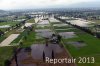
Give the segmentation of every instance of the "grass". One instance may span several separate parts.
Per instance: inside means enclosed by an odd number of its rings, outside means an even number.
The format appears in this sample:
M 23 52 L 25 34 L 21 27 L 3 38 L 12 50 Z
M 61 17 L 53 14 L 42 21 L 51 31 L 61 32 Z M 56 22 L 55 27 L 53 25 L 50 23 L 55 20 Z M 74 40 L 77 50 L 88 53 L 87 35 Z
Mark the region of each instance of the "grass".
M 95 37 L 80 30 L 76 29 L 71 29 L 73 30 L 67 30 L 69 31 L 65 30 L 67 31 L 63 30 L 57 31 L 58 33 L 63 31 L 66 32 L 71 31 L 75 32 L 78 37 L 76 37 L 68 39 L 62 39 L 66 47 L 67 50 L 68 48 L 68 50 L 72 56 L 73 57 L 77 58 L 78 57 L 94 57 L 95 59 L 95 63 L 93 64 L 86 64 L 88 63 L 84 64 L 79 64 L 77 63 L 78 66 L 100 66 L 100 39 L 96 38 Z M 73 45 L 69 44 L 66 43 L 70 41 L 73 41 L 71 42 L 76 41 L 84 41 L 86 45 L 87 46 L 85 46 L 81 48 L 74 47 Z
M 0 42 L 1 42 L 5 39 L 7 38 L 5 36 L 1 36 L 0 38 Z
M 15 30 L 17 29 L 12 29 L 14 30 L 11 30 L 4 35 L 0 37 L 0 42 L 1 42 L 12 34 L 14 34 L 19 33 Z
M 27 23 L 35 23 L 35 22 L 34 18 L 30 18 L 32 19 L 27 20 Z
M 22 38 L 23 37 L 27 34 L 27 30 L 23 31 L 22 33 L 10 44 L 15 43 L 19 43 L 19 42 Z
M 35 34 L 34 31 L 30 31 L 27 29 L 26 29 L 18 36 L 19 37 L 15 39 L 11 44 L 14 44 L 19 43 L 19 42 L 22 38 L 23 44 L 23 46 L 30 46 L 31 43 L 32 45 L 35 38 Z M 26 22 L 30 23 L 34 23 L 35 22 L 33 18 L 31 19 L 30 19 Z M 26 40 L 24 39 L 26 36 L 27 39 Z M 34 27 L 35 29 L 35 24 Z
M 91 56 L 95 58 L 96 63 L 93 64 L 95 66 L 100 66 L 100 59 L 99 61 L 100 58 L 100 39 L 96 38 L 89 34 L 85 33 L 82 34 L 76 33 L 78 37 L 77 38 L 73 38 L 64 40 L 65 43 L 69 42 L 67 41 L 73 41 L 71 42 L 76 41 L 77 41 L 81 40 L 85 42 L 87 46 L 85 46 L 79 49 L 77 48 L 72 45 L 68 45 L 66 44 L 66 47 L 69 51 L 73 57 L 91 57 Z M 82 64 L 78 64 L 78 66 L 90 66 L 91 65 L 92 66 L 92 64 Z M 99 56 L 95 56 L 98 55 L 99 55 Z
M 60 30 L 59 29 L 55 31 L 58 32 L 78 32 L 80 30 L 76 29 L 72 29 L 74 28 L 70 29 Z
M 55 29 L 63 29 L 70 28 L 70 26 L 64 26 L 60 27 L 58 26 L 54 26 Z
M 30 35 L 26 35 L 26 39 L 23 39 L 23 47 L 27 47 L 32 45 L 35 41 L 35 35 L 36 33 L 32 31 L 28 34 Z
M 97 23 L 95 24 L 100 24 L 100 20 L 91 20 L 91 21 Z
M 0 66 L 4 66 L 4 61 L 11 58 L 13 54 L 13 47 L 0 47 Z
M 60 22 L 50 22 L 53 24 L 63 24 Z
M 78 51 L 77 48 L 70 48 L 69 50 L 72 51 L 72 53 L 71 54 L 75 56 L 80 56 L 80 55 L 82 56 L 82 55 L 91 55 L 91 54 L 98 54 L 100 52 L 99 46 L 100 46 L 99 42 L 100 43 L 100 40 L 96 38 L 95 38 L 92 36 L 87 34 L 79 34 L 79 35 L 77 34 L 78 38 L 74 38 L 69 40 L 66 40 L 68 42 L 68 41 L 79 41 L 79 40 L 83 40 L 88 45 L 82 48 L 80 48 Z M 73 51 L 75 51 L 73 52 Z M 95 50 L 94 50 L 95 49 Z M 91 52 L 92 51 L 92 52 Z M 76 53 L 77 52 L 77 53 Z
M 0 28 L 1 31 L 5 32 L 7 28 Z
M 0 47 L 0 66 L 4 66 L 4 61 L 11 58 L 13 54 L 13 47 Z M 21 33 L 18 37 L 19 38 L 17 38 L 11 43 L 18 43 L 23 36 L 26 36 L 27 35 L 27 39 L 28 40 L 22 40 L 24 41 L 24 45 L 22 46 L 26 46 L 25 47 L 30 45 L 28 44 L 33 44 L 35 37 L 35 33 L 34 32 L 30 32 L 30 34 L 28 35 L 27 34 L 27 30 L 25 30 L 25 31 Z M 11 34 L 13 33 L 17 33 L 16 30 L 18 29 L 13 29 L 15 30 L 11 30 L 3 36 L 1 38 L 0 36 L 0 41 L 2 41 Z M 2 25 L 3 25 L 3 24 L 2 23 Z
M 20 22 L 0 22 L 0 26 L 4 25 L 8 25 L 12 26 L 18 24 Z
M 65 44 L 66 48 L 67 49 L 68 49 L 72 56 L 75 57 L 95 57 L 96 62 L 93 64 L 78 64 L 78 66 L 100 66 L 100 39 L 98 39 L 88 34 L 77 29 L 70 29 L 68 30 L 63 30 L 65 32 L 71 32 L 71 31 L 76 33 L 76 34 L 78 37 L 67 39 L 63 39 L 64 43 L 66 43 L 70 41 L 80 41 L 81 40 L 85 42 L 87 46 L 85 46 L 79 49 L 73 46 L 74 45 Z M 27 30 L 25 30 L 25 31 L 21 33 L 18 37 L 19 38 L 17 38 L 11 43 L 18 43 L 22 37 L 27 37 L 25 38 L 27 39 L 23 38 L 23 46 L 21 47 L 26 47 L 30 46 L 34 43 L 36 42 L 41 43 L 39 42 L 44 42 L 44 39 L 37 39 L 39 40 L 35 39 L 35 37 L 36 33 L 34 31 L 30 31 L 28 35 L 27 32 Z M 0 48 L 0 66 L 3 66 L 4 60 L 9 59 L 12 55 L 13 54 L 12 51 L 12 47 L 4 47 Z M 63 28 L 61 29 L 66 29 L 69 27 L 53 27 L 56 29 L 60 29 Z M 31 20 L 30 18 L 29 23 L 33 23 L 34 22 L 32 18 Z M 16 31 L 14 29 L 12 32 L 8 33 L 8 35 L 7 36 L 12 33 Z M 62 30 L 61 31 L 56 31 L 58 32 L 62 32 Z

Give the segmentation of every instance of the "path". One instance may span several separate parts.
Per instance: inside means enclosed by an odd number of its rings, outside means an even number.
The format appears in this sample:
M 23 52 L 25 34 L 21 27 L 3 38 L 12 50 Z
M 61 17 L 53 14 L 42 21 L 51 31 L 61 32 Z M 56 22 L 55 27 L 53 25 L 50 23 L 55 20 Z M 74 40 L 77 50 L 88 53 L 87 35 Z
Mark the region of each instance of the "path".
M 10 36 L 0 43 L 0 47 L 7 46 L 9 46 L 10 43 L 20 35 L 18 34 L 11 34 Z

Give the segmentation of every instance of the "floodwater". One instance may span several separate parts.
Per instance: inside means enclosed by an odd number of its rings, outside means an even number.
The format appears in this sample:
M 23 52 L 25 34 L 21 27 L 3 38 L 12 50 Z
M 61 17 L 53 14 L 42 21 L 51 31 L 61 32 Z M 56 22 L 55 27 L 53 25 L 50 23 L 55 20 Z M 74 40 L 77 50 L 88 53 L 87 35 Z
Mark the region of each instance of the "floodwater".
M 54 24 L 53 26 L 63 27 L 64 26 L 68 26 L 68 24 Z
M 32 52 L 31 50 L 32 56 L 32 58 L 35 59 L 42 59 L 43 57 L 43 52 L 44 52 L 46 57 L 52 58 L 52 51 L 54 51 L 54 53 L 59 53 L 63 51 L 63 49 L 57 44 L 49 44 L 47 48 L 45 45 L 46 44 L 36 44 L 31 46 Z
M 77 41 L 75 42 L 67 42 L 67 44 L 70 44 L 76 47 L 76 48 L 80 48 L 85 46 L 87 45 L 83 42 L 79 42 Z
M 48 26 L 49 27 L 51 25 L 47 24 L 43 24 L 41 25 L 37 24 L 37 28 L 40 27 L 44 27 Z
M 58 53 L 59 53 L 63 52 L 63 48 L 62 48 L 57 44 L 49 44 L 47 48 L 47 46 L 44 45 L 46 44 L 33 44 L 31 47 L 31 51 L 29 55 L 29 52 L 26 52 L 25 49 L 23 49 L 17 54 L 18 66 L 37 66 L 37 63 L 33 61 L 37 61 L 39 63 L 40 60 L 43 61 L 43 50 L 45 54 L 45 58 L 46 57 L 52 58 L 52 50 L 54 52 L 54 56 Z M 15 62 L 10 65 L 12 66 L 16 66 Z M 39 66 L 41 66 L 40 64 Z M 43 66 L 43 65 L 42 64 L 42 66 Z
M 60 21 L 52 17 L 48 20 L 50 20 L 50 22 L 60 22 Z
M 34 24 L 36 23 L 25 23 L 25 26 L 28 27 L 33 25 Z
M 49 24 L 49 21 L 47 20 L 42 20 L 36 24 L 44 25 Z
M 49 29 L 39 29 L 34 31 L 37 32 L 36 35 L 36 37 L 37 39 L 45 37 L 49 37 L 53 34 L 55 33 L 53 32 Z
M 0 28 L 8 28 L 12 26 L 9 25 L 4 25 L 0 26 Z
M 77 20 L 71 20 L 67 21 L 71 23 L 72 24 L 73 24 L 83 27 L 89 27 L 90 25 L 89 26 L 90 22 L 85 20 L 79 19 Z
M 60 32 L 59 35 L 60 35 L 64 38 L 71 38 L 76 37 L 75 33 L 73 32 Z

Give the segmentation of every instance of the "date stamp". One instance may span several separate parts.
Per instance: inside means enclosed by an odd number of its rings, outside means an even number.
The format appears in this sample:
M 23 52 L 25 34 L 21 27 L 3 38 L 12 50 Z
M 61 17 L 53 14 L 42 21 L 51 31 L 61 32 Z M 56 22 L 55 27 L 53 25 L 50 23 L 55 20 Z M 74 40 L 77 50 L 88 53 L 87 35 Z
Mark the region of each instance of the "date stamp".
M 93 57 L 78 57 L 77 59 L 77 63 L 95 63 L 95 58 Z

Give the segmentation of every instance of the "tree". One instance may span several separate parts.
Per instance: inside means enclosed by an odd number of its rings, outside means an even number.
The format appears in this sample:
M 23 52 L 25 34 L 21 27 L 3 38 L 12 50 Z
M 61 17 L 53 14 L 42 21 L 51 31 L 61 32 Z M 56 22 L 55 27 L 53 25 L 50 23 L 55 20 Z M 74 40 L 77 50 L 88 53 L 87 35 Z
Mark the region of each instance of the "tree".
M 43 60 L 45 63 L 45 54 L 43 50 Z
M 5 60 L 4 65 L 5 66 L 10 66 L 11 62 L 9 60 Z
M 54 59 L 54 51 L 52 49 L 52 59 Z
M 14 47 L 13 52 L 14 52 L 14 56 L 16 64 L 16 66 L 18 66 L 17 54 L 17 47 Z

